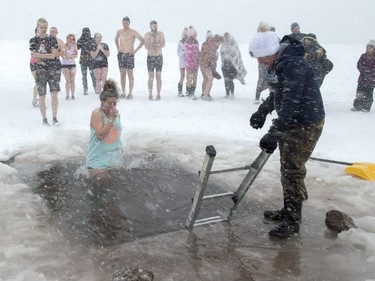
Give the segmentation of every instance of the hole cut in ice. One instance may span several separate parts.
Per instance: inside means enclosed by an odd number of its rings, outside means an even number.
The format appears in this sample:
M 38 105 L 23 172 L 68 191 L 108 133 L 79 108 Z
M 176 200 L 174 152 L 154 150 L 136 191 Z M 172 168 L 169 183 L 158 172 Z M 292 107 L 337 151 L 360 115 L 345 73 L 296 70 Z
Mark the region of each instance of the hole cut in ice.
M 128 242 L 143 237 L 182 229 L 189 214 L 196 189 L 198 177 L 198 168 L 196 174 L 187 171 L 176 161 L 159 154 L 149 153 L 125 155 L 125 164 L 123 168 L 111 170 L 106 181 L 100 182 L 87 178 L 84 166 L 84 160 L 66 161 L 37 168 L 25 166 L 17 168 L 22 176 L 25 183 L 44 199 L 52 223 L 67 239 L 81 243 L 85 243 L 107 246 Z M 199 218 L 216 215 L 227 210 L 234 204 L 229 197 L 213 201 L 206 201 L 202 204 Z M 209 182 L 207 188 L 207 194 L 219 193 L 227 191 L 218 185 Z M 246 204 L 244 199 L 241 204 Z

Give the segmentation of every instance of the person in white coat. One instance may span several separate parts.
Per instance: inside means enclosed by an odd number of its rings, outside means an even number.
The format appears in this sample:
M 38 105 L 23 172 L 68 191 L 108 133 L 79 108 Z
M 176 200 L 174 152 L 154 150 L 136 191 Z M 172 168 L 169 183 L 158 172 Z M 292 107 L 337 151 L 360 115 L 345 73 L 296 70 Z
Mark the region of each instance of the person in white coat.
M 185 52 L 185 45 L 184 47 L 185 42 L 188 37 L 188 29 L 189 28 L 185 27 L 182 33 L 182 37 L 180 41 L 179 39 L 177 50 L 177 52 L 179 59 L 180 78 L 178 84 L 178 96 L 180 97 L 184 97 L 183 90 L 183 84 L 185 77 L 185 61 L 186 57 Z

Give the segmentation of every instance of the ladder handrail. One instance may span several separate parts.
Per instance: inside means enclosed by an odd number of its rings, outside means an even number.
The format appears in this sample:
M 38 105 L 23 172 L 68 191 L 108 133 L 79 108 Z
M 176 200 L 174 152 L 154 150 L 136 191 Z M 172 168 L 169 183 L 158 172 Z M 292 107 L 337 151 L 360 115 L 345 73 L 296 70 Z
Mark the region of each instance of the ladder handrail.
M 233 207 L 230 210 L 227 217 L 229 219 L 232 215 L 234 211 L 238 206 L 241 201 L 256 178 L 271 155 L 271 154 L 266 152 L 262 150 L 261 152 L 251 165 L 251 167 L 249 171 L 240 185 L 236 191 L 236 197 L 232 199 L 235 203 Z
M 190 229 L 193 228 L 195 222 L 197 218 L 199 213 L 200 207 L 205 191 L 210 173 L 216 153 L 215 149 L 212 145 L 206 147 L 206 154 L 203 162 L 201 171 L 199 175 L 196 192 L 193 201 L 193 205 L 187 220 L 185 224 L 186 228 Z
M 233 213 L 260 172 L 267 161 L 271 154 L 262 151 L 252 163 L 243 167 L 212 171 L 211 171 L 216 153 L 215 149 L 212 145 L 206 147 L 206 152 L 201 171 L 199 171 L 199 177 L 196 192 L 193 200 L 193 204 L 187 220 L 186 221 L 185 225 L 187 229 L 191 229 L 195 226 L 216 222 L 229 220 Z M 210 174 L 224 173 L 227 172 L 237 171 L 239 170 L 249 170 L 242 182 L 235 192 L 226 192 L 204 196 Z M 230 210 L 223 215 L 200 219 L 197 220 L 200 209 L 203 200 L 224 197 L 226 196 L 231 196 L 234 203 Z

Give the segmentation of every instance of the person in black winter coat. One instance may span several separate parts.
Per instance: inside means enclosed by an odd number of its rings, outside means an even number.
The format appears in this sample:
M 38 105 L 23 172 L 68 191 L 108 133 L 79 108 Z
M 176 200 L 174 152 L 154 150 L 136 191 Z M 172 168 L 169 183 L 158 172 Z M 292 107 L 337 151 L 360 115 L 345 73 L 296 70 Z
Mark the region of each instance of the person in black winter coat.
M 289 36 L 296 40 L 301 41 L 303 37 L 307 36 L 306 35 L 305 33 L 301 33 L 300 31 L 300 27 L 298 23 L 297 22 L 293 22 L 290 27 L 291 33 L 290 35 L 289 33 Z
M 352 111 L 357 111 L 370 112 L 373 102 L 373 93 L 375 85 L 375 40 L 370 40 L 366 47 L 366 52 L 362 54 L 360 58 L 357 63 L 357 69 L 359 70 L 360 74 L 358 79 L 358 83 L 356 93 L 356 97 L 353 102 L 353 106 Z
M 315 35 L 310 33 L 304 37 L 300 40 L 305 48 L 305 58 L 308 62 L 312 64 L 314 71 L 315 75 L 315 79 L 319 87 L 321 87 L 325 77 L 333 68 L 333 63 L 327 58 L 326 51 L 318 42 Z
M 304 181 L 306 174 L 305 164 L 309 158 L 322 132 L 325 118 L 324 106 L 319 88 L 314 78 L 314 72 L 312 67 L 304 58 L 305 50 L 301 42 L 286 35 L 280 42 L 275 32 L 258 32 L 250 43 L 250 54 L 261 63 L 267 65 L 268 71 L 267 77 L 270 88 L 270 95 L 259 107 L 257 111 L 250 117 L 250 125 L 256 129 L 262 128 L 268 114 L 275 110 L 277 114 L 270 129 L 260 140 L 260 148 L 268 153 L 273 153 L 279 144 L 281 172 L 281 181 L 283 189 L 284 207 L 280 210 L 270 210 L 263 212 L 266 219 L 283 221 L 269 232 L 270 236 L 285 238 L 299 232 L 299 226 L 302 216 L 302 202 L 307 199 L 308 195 Z
M 77 46 L 78 50 L 81 50 L 80 56 L 80 60 L 79 62 L 81 66 L 82 77 L 82 81 L 84 90 L 84 95 L 88 95 L 87 73 L 88 69 L 92 80 L 94 91 L 96 88 L 96 81 L 95 76 L 93 72 L 91 62 L 92 62 L 92 58 L 90 54 L 90 51 L 92 51 L 96 49 L 96 44 L 94 39 L 91 35 L 90 28 L 86 27 L 82 29 L 82 33 L 81 37 L 77 40 Z

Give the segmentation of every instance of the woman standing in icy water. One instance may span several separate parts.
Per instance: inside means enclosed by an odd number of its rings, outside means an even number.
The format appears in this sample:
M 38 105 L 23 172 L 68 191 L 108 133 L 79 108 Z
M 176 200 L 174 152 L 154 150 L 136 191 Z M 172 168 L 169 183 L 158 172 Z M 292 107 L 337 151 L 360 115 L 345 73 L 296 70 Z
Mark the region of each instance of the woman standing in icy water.
M 123 158 L 121 136 L 122 126 L 120 120 L 120 116 L 116 106 L 119 96 L 117 84 L 114 80 L 109 79 L 105 81 L 103 90 L 100 94 L 100 98 L 101 104 L 99 108 L 93 110 L 90 121 L 90 140 L 87 157 L 87 165 L 90 178 L 91 177 L 101 177 L 106 169 L 113 167 L 117 167 L 123 165 Z

